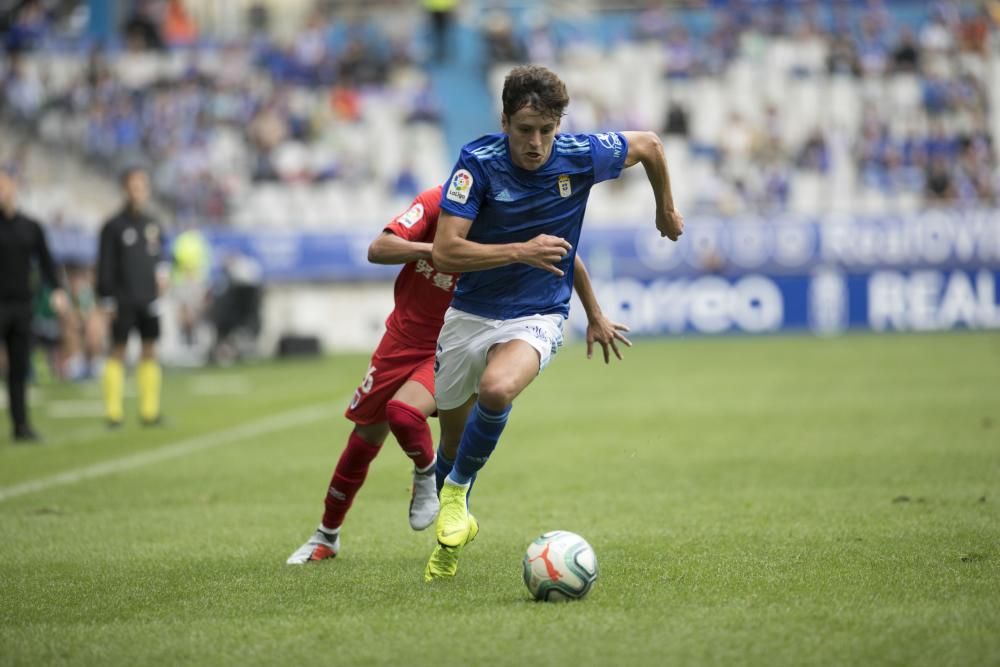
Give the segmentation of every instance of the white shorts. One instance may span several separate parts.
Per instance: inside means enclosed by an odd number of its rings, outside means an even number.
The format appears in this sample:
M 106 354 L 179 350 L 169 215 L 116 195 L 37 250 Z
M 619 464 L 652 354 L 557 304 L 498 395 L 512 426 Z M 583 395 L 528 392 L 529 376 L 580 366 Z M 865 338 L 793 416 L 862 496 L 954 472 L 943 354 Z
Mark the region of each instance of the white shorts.
M 435 367 L 435 397 L 439 410 L 453 409 L 462 405 L 479 390 L 479 382 L 486 365 L 488 353 L 493 346 L 513 340 L 524 340 L 539 353 L 539 372 L 547 366 L 563 342 L 563 316 L 558 314 L 528 316 L 507 320 L 488 319 L 448 307 L 438 339 Z

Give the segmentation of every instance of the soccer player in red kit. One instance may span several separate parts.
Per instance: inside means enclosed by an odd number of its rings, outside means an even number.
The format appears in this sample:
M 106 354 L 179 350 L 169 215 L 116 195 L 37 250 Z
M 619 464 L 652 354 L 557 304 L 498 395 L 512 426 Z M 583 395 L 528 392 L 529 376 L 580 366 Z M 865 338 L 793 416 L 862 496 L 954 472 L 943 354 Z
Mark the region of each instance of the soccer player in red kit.
M 440 208 L 442 186 L 436 186 L 419 194 L 406 212 L 394 219 L 369 246 L 368 260 L 380 264 L 405 264 L 394 283 L 395 308 L 386 321 L 386 331 L 372 357 L 365 376 L 344 416 L 356 424 L 337 463 L 326 495 L 323 519 L 312 537 L 288 558 L 287 564 L 303 564 L 335 557 L 340 549 L 340 529 L 346 515 L 386 437 L 391 432 L 414 464 L 413 487 L 409 511 L 410 526 L 421 531 L 435 521 L 439 505 L 435 473 L 436 456 L 427 419 L 437 411 L 434 395 L 434 369 L 437 340 L 459 274 L 437 272 L 430 259 Z M 630 344 L 622 332 L 628 329 L 605 318 L 599 309 L 585 269 L 580 262 L 574 284 L 588 317 L 588 357 L 593 341 L 602 345 L 607 363 L 609 344 L 620 359 L 615 340 Z
M 434 388 L 434 360 L 437 337 L 458 276 L 436 271 L 431 263 L 431 248 L 438 219 L 441 185 L 420 193 L 407 211 L 392 221 L 369 247 L 368 261 L 383 264 L 405 264 L 394 284 L 395 307 L 386 322 L 386 331 L 372 358 L 365 376 L 345 414 L 355 425 L 336 467 L 328 489 L 322 521 L 314 535 L 286 560 L 290 565 L 336 557 L 340 547 L 339 532 L 346 514 L 365 479 L 370 465 L 390 431 L 414 463 L 414 480 L 409 513 L 411 528 L 422 530 L 435 520 L 438 507 L 434 470 L 435 453 L 427 417 L 435 413 Z

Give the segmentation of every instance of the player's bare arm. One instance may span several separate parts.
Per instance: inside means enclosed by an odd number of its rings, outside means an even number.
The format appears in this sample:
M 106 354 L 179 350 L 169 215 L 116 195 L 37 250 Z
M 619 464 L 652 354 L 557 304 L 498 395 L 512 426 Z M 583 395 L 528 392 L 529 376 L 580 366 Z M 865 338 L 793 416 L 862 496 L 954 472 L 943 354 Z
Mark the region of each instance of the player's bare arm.
M 652 187 L 656 204 L 656 226 L 660 233 L 675 242 L 683 232 L 684 221 L 682 216 L 675 208 L 666 160 L 661 140 L 656 133 L 647 131 L 627 131 L 622 133 L 628 144 L 628 150 L 624 164 L 626 168 L 641 163 L 646 171 L 647 177 Z
M 586 312 L 588 323 L 586 334 L 587 348 L 587 359 L 592 358 L 593 344 L 597 343 L 602 347 L 604 359 L 606 364 L 610 362 L 609 346 L 618 359 L 623 359 L 617 344 L 618 340 L 626 346 L 631 347 L 631 342 L 623 335 L 630 330 L 626 325 L 614 322 L 604 315 L 597 300 L 587 269 L 579 254 L 575 258 L 574 281 L 574 288 Z
M 438 270 L 451 273 L 486 270 L 515 263 L 522 263 L 543 269 L 561 277 L 565 273 L 556 265 L 571 251 L 571 244 L 564 239 L 542 233 L 526 242 L 502 244 L 483 244 L 468 240 L 467 235 L 474 221 L 442 212 L 439 219 L 433 245 L 433 263 Z
M 422 259 L 431 260 L 432 243 L 411 241 L 398 236 L 390 231 L 383 231 L 370 245 L 368 249 L 368 261 L 372 263 L 389 265 L 404 264 Z

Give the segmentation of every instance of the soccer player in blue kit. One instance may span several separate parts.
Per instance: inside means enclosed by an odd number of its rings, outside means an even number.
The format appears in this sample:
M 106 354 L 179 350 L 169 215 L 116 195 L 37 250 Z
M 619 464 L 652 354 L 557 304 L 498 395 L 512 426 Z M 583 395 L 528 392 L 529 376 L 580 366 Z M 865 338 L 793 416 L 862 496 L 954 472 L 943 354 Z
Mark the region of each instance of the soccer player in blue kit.
M 676 242 L 683 230 L 683 218 L 674 206 L 663 147 L 656 133 L 634 131 L 571 135 L 557 134 L 569 99 L 564 83 L 552 72 L 541 66 L 518 66 L 506 76 L 502 95 L 501 134 L 487 135 L 464 146 L 442 195 L 440 217 L 432 249 L 433 262 L 440 271 L 462 272 L 438 339 L 435 373 L 436 396 L 441 426 L 441 443 L 437 457 L 437 471 L 441 486 L 436 532 L 438 543 L 425 568 L 425 580 L 456 575 L 461 550 L 478 534 L 478 524 L 468 511 L 467 497 L 470 484 L 496 447 L 515 399 L 548 364 L 560 346 L 573 283 L 574 260 L 590 188 L 596 183 L 618 177 L 622 169 L 641 163 L 651 185 L 656 206 L 655 225 L 662 235 Z

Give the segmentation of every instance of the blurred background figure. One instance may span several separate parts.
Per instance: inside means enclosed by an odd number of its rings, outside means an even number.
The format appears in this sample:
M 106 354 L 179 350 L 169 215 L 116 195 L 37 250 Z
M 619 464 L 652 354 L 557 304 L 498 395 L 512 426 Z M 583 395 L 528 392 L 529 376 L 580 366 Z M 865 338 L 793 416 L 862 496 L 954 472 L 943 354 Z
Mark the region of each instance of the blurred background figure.
M 141 354 L 136 373 L 139 398 L 139 413 L 142 424 L 151 426 L 160 423 L 160 397 L 161 371 L 156 352 L 156 343 L 160 335 L 160 300 L 167 288 L 169 265 L 165 263 L 163 227 L 151 216 L 148 206 L 150 194 L 149 177 L 143 168 L 133 167 L 125 171 L 121 180 L 126 202 L 122 209 L 105 223 L 101 230 L 97 264 L 97 293 L 110 320 L 111 349 L 104 367 L 103 382 L 106 420 L 111 428 L 121 427 L 124 419 L 124 389 L 126 345 L 133 330 L 138 331 L 141 341 Z
M 168 0 L 162 22 L 163 30 L 163 38 L 166 44 L 172 47 L 185 47 L 195 45 L 198 35 L 198 27 L 187 9 L 183 0 Z
M 215 329 L 215 338 L 210 355 L 210 362 L 221 365 L 227 365 L 252 355 L 261 329 L 261 307 L 263 294 L 261 268 L 255 260 L 243 254 L 234 252 L 224 259 L 220 278 L 214 289 L 214 299 L 211 310 L 211 321 Z
M 17 210 L 17 186 L 14 173 L 8 168 L 0 168 L 0 337 L 6 352 L 7 367 L 6 380 L 12 435 L 14 442 L 34 442 L 40 439 L 29 420 L 27 405 L 27 386 L 31 353 L 33 296 L 39 293 L 35 284 L 40 281 L 50 302 L 44 304 L 54 313 L 66 308 L 66 296 L 41 225 Z M 37 266 L 39 280 L 33 275 Z
M 429 20 L 431 30 L 432 58 L 435 62 L 443 63 L 450 55 L 453 27 L 459 0 L 421 0 Z
M 95 282 L 93 269 L 90 265 L 68 262 L 64 266 L 67 278 L 69 297 L 69 306 L 62 328 L 66 342 L 67 369 L 65 377 L 74 380 L 88 380 L 92 378 L 99 377 L 103 362 L 106 331 L 106 321 L 99 308 L 94 286 Z
M 170 294 L 171 300 L 175 306 L 177 326 L 179 330 L 180 344 L 189 363 L 195 362 L 202 348 L 200 338 L 204 333 L 201 326 L 209 296 L 209 274 L 211 267 L 211 250 L 203 234 L 196 229 L 189 229 L 177 235 L 173 243 L 173 267 Z

